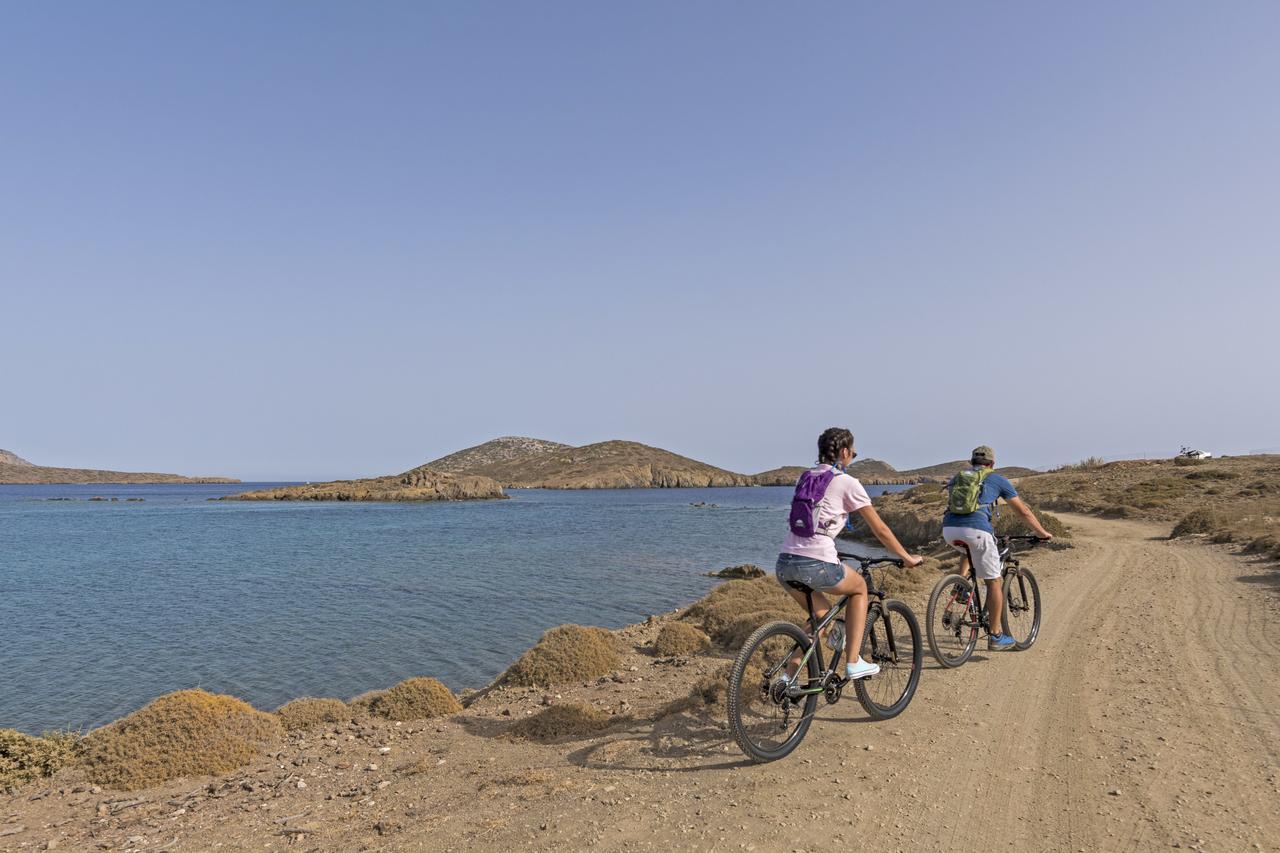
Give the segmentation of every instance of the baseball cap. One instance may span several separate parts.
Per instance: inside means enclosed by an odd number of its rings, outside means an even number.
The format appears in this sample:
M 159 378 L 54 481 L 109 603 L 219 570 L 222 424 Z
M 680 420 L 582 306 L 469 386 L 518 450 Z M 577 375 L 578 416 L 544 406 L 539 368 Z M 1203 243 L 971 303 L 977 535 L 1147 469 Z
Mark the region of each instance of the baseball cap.
M 994 464 L 994 452 L 991 447 L 983 445 L 975 448 L 971 454 L 970 460 L 972 464 Z

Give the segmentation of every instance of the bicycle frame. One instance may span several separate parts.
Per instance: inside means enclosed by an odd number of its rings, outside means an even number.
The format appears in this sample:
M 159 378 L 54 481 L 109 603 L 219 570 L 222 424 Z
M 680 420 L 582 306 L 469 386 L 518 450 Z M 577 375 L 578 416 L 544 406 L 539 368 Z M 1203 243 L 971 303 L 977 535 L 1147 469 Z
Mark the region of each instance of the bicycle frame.
M 813 603 L 813 589 L 805 592 L 810 626 L 817 625 L 811 633 L 813 640 L 809 649 L 800 659 L 796 673 L 803 672 L 810 658 L 816 654 L 820 676 L 820 685 L 795 689 L 795 695 L 799 696 L 822 693 L 826 690 L 830 673 L 823 658 L 821 637 L 823 632 L 844 609 L 850 596 L 842 595 L 830 608 L 827 614 L 821 621 L 817 621 Z M 870 618 L 874 607 L 882 603 L 885 597 L 885 591 L 877 587 L 868 566 L 863 564 L 857 570 L 866 583 L 869 597 L 868 610 L 868 618 Z M 896 657 L 897 651 L 892 633 L 886 632 L 890 650 Z M 841 652 L 837 651 L 832 654 L 832 668 L 836 666 Z M 866 560 L 855 555 L 840 553 L 841 557 Z
M 989 617 L 984 608 L 980 591 L 988 581 L 979 583 L 973 568 L 973 562 L 971 556 L 966 552 L 966 561 L 969 567 L 960 575 L 970 581 L 972 587 L 973 605 L 978 615 L 978 625 L 990 636 L 990 622 Z M 1013 555 L 1013 543 L 1021 539 L 1011 538 L 998 553 L 1001 566 L 1001 573 L 998 581 L 1003 583 L 1012 571 L 1020 566 L 1020 562 Z

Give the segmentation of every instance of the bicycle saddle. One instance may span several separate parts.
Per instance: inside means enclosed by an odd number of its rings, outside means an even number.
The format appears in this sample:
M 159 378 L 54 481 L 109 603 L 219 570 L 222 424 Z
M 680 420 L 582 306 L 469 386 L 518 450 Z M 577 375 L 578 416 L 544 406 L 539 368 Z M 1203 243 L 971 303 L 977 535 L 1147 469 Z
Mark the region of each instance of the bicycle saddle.
M 786 581 L 787 585 L 803 593 L 811 593 L 815 591 L 812 587 L 799 581 L 794 580 Z

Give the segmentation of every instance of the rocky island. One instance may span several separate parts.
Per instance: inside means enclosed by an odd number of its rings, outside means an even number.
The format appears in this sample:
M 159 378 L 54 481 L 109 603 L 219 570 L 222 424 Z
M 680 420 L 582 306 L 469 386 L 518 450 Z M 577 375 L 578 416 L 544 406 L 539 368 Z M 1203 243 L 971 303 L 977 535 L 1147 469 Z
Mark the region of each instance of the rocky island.
M 500 484 L 488 477 L 447 473 L 422 465 L 401 474 L 373 478 L 315 483 L 255 491 L 225 497 L 220 500 L 265 501 L 373 501 L 396 502 L 447 501 L 489 499 L 502 499 L 507 498 Z
M 141 472 L 122 472 L 102 470 L 62 468 L 36 465 L 7 450 L 0 450 L 0 484 L 13 485 L 98 484 L 197 484 L 240 483 L 239 479 L 220 477 L 191 477 L 173 474 Z

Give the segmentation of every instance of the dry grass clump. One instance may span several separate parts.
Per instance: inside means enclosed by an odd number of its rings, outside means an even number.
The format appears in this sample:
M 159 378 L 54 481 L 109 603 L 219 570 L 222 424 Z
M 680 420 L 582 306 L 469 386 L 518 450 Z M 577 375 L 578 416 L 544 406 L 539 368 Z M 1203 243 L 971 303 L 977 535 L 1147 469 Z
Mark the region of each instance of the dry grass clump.
M 1173 461 L 1174 465 L 1181 467 L 1188 467 L 1199 466 L 1205 464 L 1206 460 L 1197 458 L 1180 456 L 1174 458 Z
M 351 709 L 343 702 L 337 699 L 304 697 L 290 701 L 276 710 L 276 714 L 285 730 L 290 731 L 311 728 L 317 726 L 342 722 L 351 719 Z
M 1065 464 L 1055 469 L 1052 473 L 1071 471 L 1091 471 L 1099 469 L 1103 467 L 1107 464 L 1103 458 L 1095 456 L 1090 456 L 1076 463 L 1070 464 Z
M 12 729 L 0 729 L 0 793 L 7 793 L 28 782 L 50 776 L 72 759 L 77 738 L 73 733 L 47 732 L 41 737 L 30 736 Z
M 543 743 L 548 743 L 571 738 L 579 738 L 597 733 L 613 724 L 617 720 L 605 711 L 583 702 L 566 702 L 551 706 L 512 725 L 507 732 L 508 736 Z
M 499 684 L 517 686 L 546 686 L 569 681 L 585 680 L 608 674 L 620 666 L 620 656 L 612 634 L 603 628 L 566 624 L 546 631 L 538 643 L 523 654 L 498 680 Z
M 654 654 L 665 657 L 692 655 L 708 650 L 711 644 L 710 637 L 699 629 L 685 622 L 673 621 L 663 625 L 654 643 Z
M 372 699 L 370 706 L 373 713 L 391 720 L 405 721 L 431 718 L 459 713 L 464 708 L 451 691 L 435 678 L 415 677 L 401 682 Z
M 1280 502 L 1269 500 L 1257 500 L 1233 505 L 1218 505 L 1213 508 L 1200 508 L 1187 513 L 1173 528 L 1171 538 L 1195 535 L 1205 535 L 1214 543 L 1242 543 L 1247 553 L 1254 553 L 1280 559 Z
M 775 618 L 787 618 L 793 621 L 802 620 L 801 610 L 773 577 L 753 580 L 734 580 L 721 584 L 681 614 L 680 619 L 699 627 L 719 646 L 731 646 L 739 643 L 758 625 Z M 753 627 L 745 628 L 747 624 L 754 622 Z
M 158 698 L 134 713 L 91 733 L 80 742 L 80 752 L 90 780 L 106 786 L 134 790 L 184 776 L 214 775 L 229 772 L 253 760 L 267 744 L 283 735 L 281 725 L 274 716 L 256 710 L 237 698 L 196 689 L 175 692 Z

